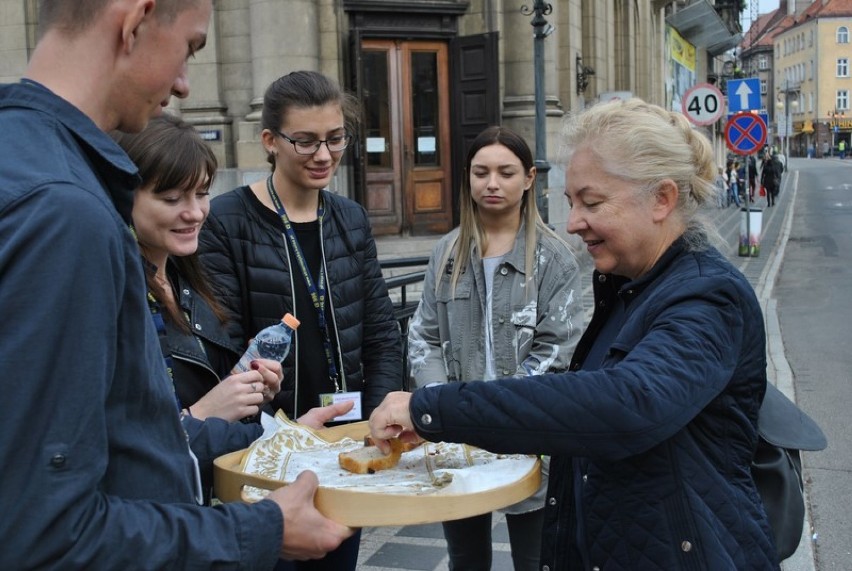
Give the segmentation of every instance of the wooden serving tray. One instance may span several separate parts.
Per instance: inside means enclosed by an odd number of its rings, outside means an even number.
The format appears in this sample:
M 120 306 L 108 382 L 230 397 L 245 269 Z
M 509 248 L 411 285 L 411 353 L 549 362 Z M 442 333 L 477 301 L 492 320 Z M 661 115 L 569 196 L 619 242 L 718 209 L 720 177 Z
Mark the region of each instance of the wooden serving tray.
M 319 486 L 315 498 L 315 504 L 319 511 L 331 519 L 348 526 L 355 527 L 399 526 L 439 522 L 474 516 L 514 504 L 534 494 L 541 484 L 540 461 L 536 460 L 529 472 L 519 479 L 508 484 L 472 493 L 443 493 L 442 489 L 426 495 L 361 491 L 356 488 L 334 488 Z M 242 471 L 241 464 L 247 449 L 221 456 L 214 461 L 214 495 L 224 502 L 245 501 L 242 491 L 245 485 L 268 490 L 273 490 L 287 484 L 281 481 Z M 317 434 L 328 441 L 336 441 L 346 437 L 361 440 L 369 433 L 368 422 L 360 422 L 318 430 Z

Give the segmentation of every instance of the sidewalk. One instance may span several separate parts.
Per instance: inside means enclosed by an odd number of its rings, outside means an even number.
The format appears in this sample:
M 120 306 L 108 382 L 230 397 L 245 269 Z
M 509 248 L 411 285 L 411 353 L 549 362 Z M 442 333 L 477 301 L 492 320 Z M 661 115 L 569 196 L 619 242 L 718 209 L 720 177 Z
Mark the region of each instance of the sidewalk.
M 741 257 L 737 254 L 740 225 L 744 213 L 732 206 L 726 209 L 706 208 L 705 213 L 712 221 L 728 245 L 727 254 L 732 263 L 740 269 L 753 286 L 763 307 L 767 325 L 768 349 L 768 377 L 787 393 L 792 386 L 792 376 L 786 361 L 771 295 L 776 273 L 782 257 L 787 236 L 792 203 L 795 197 L 794 173 L 791 169 L 791 175 L 786 176 L 777 205 L 766 209 L 764 199 L 758 199 L 755 206 L 763 210 L 761 246 L 760 256 L 754 257 Z M 440 523 L 416 526 L 369 528 L 363 530 L 358 569 L 365 571 L 417 570 L 428 571 L 442 571 L 448 569 L 445 543 Z M 437 237 L 423 239 L 377 238 L 377 245 L 380 259 L 407 256 L 428 255 Z M 492 569 L 496 571 L 512 571 L 512 566 L 506 524 L 501 514 L 494 513 L 493 546 L 494 558 Z M 814 567 L 809 531 L 806 526 L 799 551 L 782 565 L 783 571 L 812 571 Z M 583 302 L 588 323 L 592 308 L 591 277 L 592 267 L 587 255 L 583 253 L 579 255 L 583 276 Z M 564 233 L 565 221 L 550 220 L 560 233 Z

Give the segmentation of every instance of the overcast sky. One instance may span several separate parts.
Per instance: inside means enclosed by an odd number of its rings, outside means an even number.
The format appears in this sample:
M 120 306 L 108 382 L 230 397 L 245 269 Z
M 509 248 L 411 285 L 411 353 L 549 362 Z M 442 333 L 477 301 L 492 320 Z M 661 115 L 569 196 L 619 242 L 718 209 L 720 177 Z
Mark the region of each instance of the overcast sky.
M 751 16 L 751 10 L 752 2 L 757 1 L 758 3 L 758 13 L 763 14 L 767 13 L 779 7 L 779 0 L 747 0 L 747 9 L 742 14 L 743 31 L 746 32 L 750 26 Z

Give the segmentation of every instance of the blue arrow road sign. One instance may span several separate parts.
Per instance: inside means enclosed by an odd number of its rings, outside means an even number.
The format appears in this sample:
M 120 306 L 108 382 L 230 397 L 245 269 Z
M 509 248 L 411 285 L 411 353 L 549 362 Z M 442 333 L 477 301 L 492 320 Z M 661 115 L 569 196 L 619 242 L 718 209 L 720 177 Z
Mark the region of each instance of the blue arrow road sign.
M 726 84 L 727 88 L 728 108 L 729 113 L 734 113 L 742 111 L 757 110 L 761 109 L 760 94 L 760 82 L 759 78 L 748 78 L 744 79 L 728 80 Z
M 758 115 L 746 112 L 742 112 L 734 115 L 728 122 L 725 129 L 725 136 L 728 147 L 736 154 L 745 155 L 751 154 L 760 150 L 764 145 L 766 141 L 767 130 L 765 122 Z

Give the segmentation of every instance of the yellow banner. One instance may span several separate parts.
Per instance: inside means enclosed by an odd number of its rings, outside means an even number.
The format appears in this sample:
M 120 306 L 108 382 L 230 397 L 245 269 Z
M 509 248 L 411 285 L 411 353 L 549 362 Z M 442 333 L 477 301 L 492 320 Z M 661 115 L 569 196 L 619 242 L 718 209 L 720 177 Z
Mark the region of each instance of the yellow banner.
M 696 65 L 696 52 L 695 47 L 686 40 L 672 27 L 670 27 L 669 41 L 670 43 L 669 49 L 673 59 L 685 67 L 690 71 L 694 72 Z

